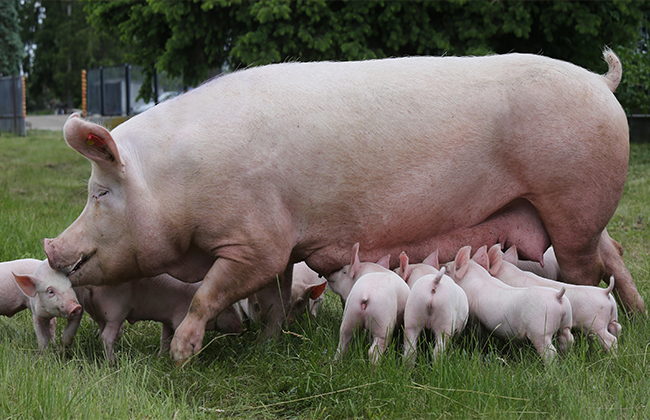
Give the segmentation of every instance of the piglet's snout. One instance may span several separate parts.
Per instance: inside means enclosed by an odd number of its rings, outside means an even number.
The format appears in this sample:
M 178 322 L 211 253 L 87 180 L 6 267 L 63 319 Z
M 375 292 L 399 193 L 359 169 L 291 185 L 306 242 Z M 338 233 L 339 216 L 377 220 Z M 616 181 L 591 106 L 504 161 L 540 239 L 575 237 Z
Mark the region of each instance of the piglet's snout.
M 70 319 L 71 318 L 72 318 L 80 316 L 82 313 L 82 309 L 81 305 L 77 304 L 77 305 L 72 307 L 68 315 Z

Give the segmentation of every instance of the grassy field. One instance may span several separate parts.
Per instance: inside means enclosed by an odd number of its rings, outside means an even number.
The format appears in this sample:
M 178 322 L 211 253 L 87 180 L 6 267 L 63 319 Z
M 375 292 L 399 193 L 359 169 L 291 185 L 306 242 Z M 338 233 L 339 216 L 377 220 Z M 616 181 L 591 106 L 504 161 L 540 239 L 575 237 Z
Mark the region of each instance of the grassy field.
M 545 368 L 532 345 L 520 342 L 507 343 L 470 329 L 452 342 L 445 357 L 432 362 L 428 343 L 422 344 L 415 369 L 407 369 L 401 364 L 400 346 L 396 344 L 375 370 L 367 362 L 367 341 L 359 339 L 341 364 L 333 361 L 342 311 L 338 299 L 328 293 L 325 304 L 317 319 L 301 318 L 276 340 L 257 342 L 255 325 L 240 336 L 226 336 L 213 332 L 206 333 L 205 348 L 192 365 L 176 370 L 168 358 L 157 358 L 160 328 L 156 323 L 127 324 L 116 350 L 116 365 L 109 365 L 104 359 L 96 325 L 85 315 L 72 349 L 62 358 L 57 345 L 40 355 L 29 312 L 25 311 L 11 318 L 0 317 L 0 418 L 104 419 L 303 418 L 525 418 L 626 419 L 650 417 L 650 323 L 645 319 L 630 319 L 621 311 L 622 330 L 617 358 L 608 355 L 593 341 L 578 335 L 570 355 Z M 90 174 L 90 163 L 67 147 L 60 133 L 30 130 L 26 139 L 2 134 L 0 141 L 0 261 L 29 257 L 44 258 L 42 238 L 56 236 L 78 217 L 86 201 L 86 181 Z M 624 245 L 626 262 L 648 304 L 650 249 L 650 145 L 632 145 L 630 171 L 622 202 L 609 227 L 610 234 Z M 57 332 L 60 337 L 64 322 L 60 321 Z

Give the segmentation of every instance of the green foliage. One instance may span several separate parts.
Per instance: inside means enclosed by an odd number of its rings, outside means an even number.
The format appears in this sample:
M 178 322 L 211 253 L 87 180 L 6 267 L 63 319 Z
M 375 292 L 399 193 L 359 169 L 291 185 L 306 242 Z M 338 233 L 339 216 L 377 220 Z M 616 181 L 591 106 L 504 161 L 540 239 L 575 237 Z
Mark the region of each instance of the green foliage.
M 143 66 L 150 78 L 153 66 L 174 76 L 183 76 L 185 84 L 193 85 L 203 80 L 211 69 L 234 68 L 293 60 L 354 60 L 413 55 L 480 55 L 490 53 L 524 52 L 539 53 L 572 62 L 599 72 L 607 70 L 600 53 L 604 45 L 628 45 L 637 38 L 648 2 L 617 1 L 613 2 L 473 1 L 460 0 L 399 2 L 298 0 L 237 1 L 215 0 L 176 2 L 149 0 L 145 3 L 121 0 L 110 2 L 88 2 L 86 6 L 90 21 L 97 30 L 109 32 L 134 50 L 129 60 Z
M 0 76 L 18 75 L 20 70 L 20 63 L 22 55 L 23 44 L 20 38 L 20 29 L 17 10 L 18 0 L 5 0 L 0 2 Z
M 622 80 L 616 92 L 616 96 L 624 106 L 628 114 L 650 114 L 650 53 L 646 50 L 644 51 L 638 48 L 631 48 L 619 47 L 616 51 L 624 66 L 624 71 Z
M 122 50 L 109 36 L 96 32 L 87 22 L 82 3 L 76 0 L 47 2 L 34 0 L 25 0 L 20 9 L 22 38 L 31 52 L 23 58 L 23 68 L 26 74 L 27 105 L 30 111 L 52 107 L 52 103 L 61 102 L 68 108 L 81 107 L 81 70 L 106 65 L 120 64 L 124 62 Z

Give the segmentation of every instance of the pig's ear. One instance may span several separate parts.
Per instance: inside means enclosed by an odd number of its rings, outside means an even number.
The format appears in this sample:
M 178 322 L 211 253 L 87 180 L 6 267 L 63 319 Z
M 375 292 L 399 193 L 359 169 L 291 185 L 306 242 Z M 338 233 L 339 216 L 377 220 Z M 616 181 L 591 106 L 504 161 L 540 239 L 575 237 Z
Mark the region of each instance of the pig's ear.
M 504 260 L 514 265 L 518 264 L 518 253 L 515 245 L 513 245 L 504 253 L 503 258 Z
M 439 262 L 439 256 L 438 258 L 439 253 L 437 249 L 433 253 L 428 256 L 423 262 L 423 264 L 426 264 L 432 266 L 437 269 L 441 268 L 440 267 Z
M 350 266 L 350 271 L 349 276 L 353 277 L 359 269 L 360 265 L 359 254 L 358 256 L 360 246 L 358 242 L 353 245 L 352 252 L 352 256 Z
M 456 280 L 464 278 L 467 272 L 469 266 L 471 247 L 469 246 L 465 246 L 459 250 L 455 258 L 454 263 L 454 277 Z
M 502 262 L 502 253 L 500 244 L 496 244 L 490 248 L 488 252 L 489 270 L 490 274 L 498 273 Z
M 411 270 L 409 266 L 409 259 L 408 257 L 404 251 L 402 251 L 399 257 L 400 262 L 400 266 L 401 276 L 405 281 L 407 281 L 411 274 Z
M 314 300 L 318 298 L 323 294 L 326 289 L 327 285 L 327 281 L 324 282 L 320 284 L 309 286 L 311 289 L 310 295 L 310 299 Z
M 489 261 L 487 253 L 487 246 L 483 245 L 485 246 L 480 247 L 472 258 L 472 260 L 479 264 L 480 265 L 487 270 L 489 270 Z
M 68 119 L 63 129 L 65 139 L 69 146 L 100 166 L 106 169 L 114 168 L 123 171 L 124 167 L 123 162 L 121 161 L 117 147 L 113 139 L 108 130 L 99 125 L 83 121 L 78 114 L 72 114 Z
M 387 269 L 390 269 L 390 254 L 388 254 L 377 261 L 377 264 Z
M 36 287 L 34 282 L 32 279 L 33 276 L 27 275 L 18 275 L 12 272 L 13 275 L 17 284 L 26 296 L 33 298 L 36 296 Z

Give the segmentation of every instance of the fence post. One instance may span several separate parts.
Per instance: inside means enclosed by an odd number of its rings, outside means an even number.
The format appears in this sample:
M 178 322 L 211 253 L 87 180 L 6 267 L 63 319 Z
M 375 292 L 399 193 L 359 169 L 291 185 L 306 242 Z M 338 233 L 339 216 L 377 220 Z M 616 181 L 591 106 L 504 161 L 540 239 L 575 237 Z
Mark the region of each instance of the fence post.
M 14 129 L 14 133 L 18 134 L 17 118 L 16 99 L 16 76 L 12 76 L 11 81 L 12 94 L 13 116 Z
M 125 83 L 126 105 L 126 110 L 125 115 L 127 116 L 131 114 L 130 101 L 131 92 L 130 91 L 130 70 L 131 66 L 127 63 L 125 65 Z
M 159 101 L 158 94 L 158 73 L 156 68 L 154 65 L 153 70 L 154 81 L 153 79 L 154 85 L 154 103 L 157 105 Z
M 87 73 L 85 69 L 82 69 L 81 74 L 82 78 L 81 82 L 82 92 L 82 116 L 85 118 L 87 114 Z
M 104 94 L 104 86 L 103 67 L 101 66 L 99 67 L 100 87 L 100 110 L 102 117 L 105 113 Z

